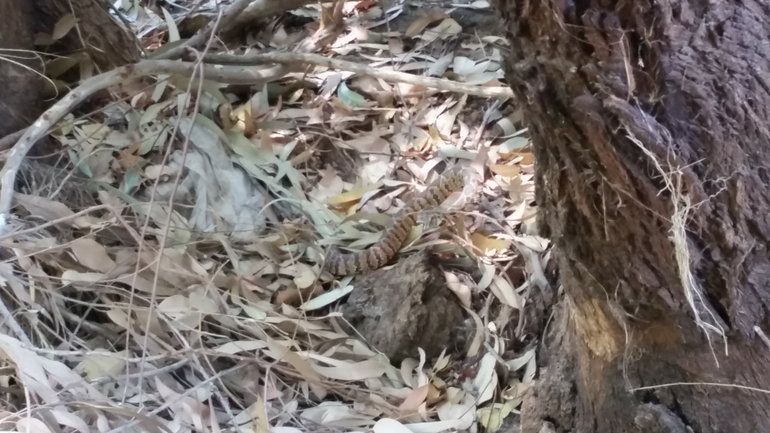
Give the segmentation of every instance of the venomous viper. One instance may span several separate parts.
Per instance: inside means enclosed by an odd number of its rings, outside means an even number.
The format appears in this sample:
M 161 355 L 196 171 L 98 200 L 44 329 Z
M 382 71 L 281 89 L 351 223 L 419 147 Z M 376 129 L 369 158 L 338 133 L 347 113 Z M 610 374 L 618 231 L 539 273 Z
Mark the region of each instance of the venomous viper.
M 450 195 L 464 186 L 464 180 L 462 174 L 453 174 L 436 182 L 427 188 L 424 193 L 414 199 L 395 215 L 391 226 L 386 229 L 383 235 L 374 245 L 363 251 L 355 253 L 342 253 L 333 249 L 327 256 L 325 268 L 331 273 L 340 276 L 357 274 L 383 267 L 399 250 L 411 229 L 417 223 L 417 213 L 422 210 L 440 205 Z

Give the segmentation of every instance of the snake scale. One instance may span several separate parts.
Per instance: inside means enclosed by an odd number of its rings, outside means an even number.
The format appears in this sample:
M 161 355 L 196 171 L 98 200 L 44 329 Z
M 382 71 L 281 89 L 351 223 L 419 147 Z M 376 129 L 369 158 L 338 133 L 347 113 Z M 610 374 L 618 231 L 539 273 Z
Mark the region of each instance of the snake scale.
M 383 267 L 399 250 L 411 229 L 416 224 L 418 212 L 425 209 L 438 206 L 454 192 L 462 188 L 465 183 L 462 174 L 453 174 L 438 181 L 431 185 L 421 194 L 411 201 L 394 216 L 392 225 L 385 230 L 383 235 L 375 244 L 360 252 L 352 253 L 342 253 L 333 249 L 328 255 L 326 261 L 326 268 L 330 273 L 341 276 L 358 274 Z

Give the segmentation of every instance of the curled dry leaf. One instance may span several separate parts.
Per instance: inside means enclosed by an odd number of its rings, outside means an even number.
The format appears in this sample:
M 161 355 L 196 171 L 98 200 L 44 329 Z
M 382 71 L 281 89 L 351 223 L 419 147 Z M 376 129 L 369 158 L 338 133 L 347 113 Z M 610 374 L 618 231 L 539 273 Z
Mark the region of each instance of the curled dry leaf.
M 510 246 L 511 242 L 483 235 L 483 234 L 476 232 L 471 235 L 471 241 L 473 245 L 485 254 L 488 254 L 496 252 L 501 252 L 507 250 Z
M 430 388 L 430 384 L 425 384 L 413 390 L 408 396 L 401 404 L 398 408 L 402 415 L 406 415 L 410 414 L 415 413 L 418 409 L 425 401 L 428 395 L 428 392 Z
M 517 165 L 491 164 L 489 167 L 492 172 L 506 178 L 513 178 L 518 177 L 521 173 L 521 168 Z
M 505 403 L 495 403 L 489 406 L 479 409 L 477 415 L 478 421 L 489 433 L 496 432 L 501 428 L 506 417 L 511 413 L 514 408 L 509 401 Z
M 216 352 L 233 355 L 243 352 L 250 352 L 267 348 L 267 344 L 265 342 L 258 340 L 241 340 L 239 341 L 231 341 L 213 349 Z
M 461 282 L 455 274 L 445 271 L 444 273 L 447 285 L 452 292 L 457 296 L 461 303 L 464 308 L 469 309 L 471 305 L 471 291 L 469 287 Z
M 362 415 L 348 406 L 340 402 L 324 402 L 316 406 L 306 409 L 300 412 L 300 417 L 319 425 L 330 428 L 336 427 L 338 429 L 353 429 L 359 427 L 371 425 L 371 419 L 367 416 Z

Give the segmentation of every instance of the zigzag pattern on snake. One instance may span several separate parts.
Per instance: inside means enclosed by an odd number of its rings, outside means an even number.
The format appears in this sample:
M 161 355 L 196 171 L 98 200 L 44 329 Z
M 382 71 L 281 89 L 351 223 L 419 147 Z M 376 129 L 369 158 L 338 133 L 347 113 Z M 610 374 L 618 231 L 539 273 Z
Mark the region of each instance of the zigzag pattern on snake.
M 386 229 L 382 237 L 373 245 L 363 251 L 355 253 L 342 253 L 333 249 L 327 256 L 325 267 L 330 273 L 341 276 L 357 274 L 382 267 L 392 259 L 399 250 L 411 229 L 417 223 L 417 213 L 425 209 L 438 206 L 454 192 L 462 188 L 465 183 L 462 174 L 453 174 L 434 183 L 421 194 L 409 203 L 394 216 L 393 225 Z

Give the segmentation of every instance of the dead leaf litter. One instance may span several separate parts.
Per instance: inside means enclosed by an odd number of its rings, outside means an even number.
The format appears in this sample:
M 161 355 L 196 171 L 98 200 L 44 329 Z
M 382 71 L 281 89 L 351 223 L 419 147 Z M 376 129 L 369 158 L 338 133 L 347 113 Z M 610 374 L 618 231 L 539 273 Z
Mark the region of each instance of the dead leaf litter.
M 536 377 L 536 347 L 522 329 L 521 318 L 547 264 L 549 244 L 536 234 L 532 155 L 520 115 L 511 101 L 502 102 L 318 66 L 297 71 L 261 86 L 228 86 L 209 81 L 169 75 L 113 87 L 114 103 L 94 115 L 68 114 L 51 132 L 70 160 L 67 170 L 52 172 L 34 164 L 25 168 L 33 179 L 14 195 L 14 233 L 4 235 L 0 281 L 18 327 L 5 323 L 0 339 L 0 385 L 2 430 L 23 432 L 220 431 L 291 433 L 304 431 L 393 432 L 496 431 L 517 410 Z M 456 197 L 424 215 L 410 233 L 398 257 L 425 250 L 440 258 L 446 285 L 474 329 L 463 354 L 445 352 L 430 360 L 419 347 L 397 365 L 342 324 L 339 302 L 356 289 L 355 280 L 321 274 L 324 256 L 331 247 L 365 248 L 376 241 L 394 213 L 446 170 L 459 168 L 476 174 L 474 197 Z M 325 55 L 388 71 L 397 71 L 491 88 L 503 86 L 502 57 L 506 40 L 462 26 L 457 19 L 490 12 L 486 1 L 420 7 L 421 2 L 345 1 L 345 30 L 327 46 Z M 325 12 L 315 4 L 296 9 L 261 31 L 244 31 L 236 53 L 291 49 L 319 27 Z M 115 2 L 150 52 L 181 39 L 180 24 L 197 16 L 175 2 L 151 8 L 132 2 Z M 75 23 L 64 20 L 56 31 L 67 32 Z M 196 13 L 210 13 L 208 1 Z

